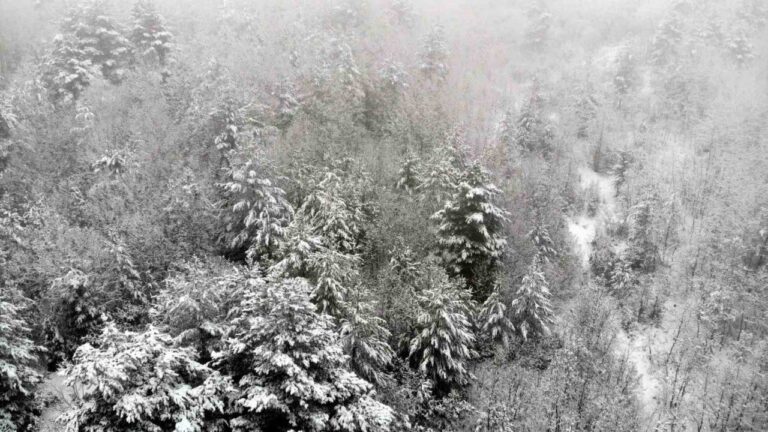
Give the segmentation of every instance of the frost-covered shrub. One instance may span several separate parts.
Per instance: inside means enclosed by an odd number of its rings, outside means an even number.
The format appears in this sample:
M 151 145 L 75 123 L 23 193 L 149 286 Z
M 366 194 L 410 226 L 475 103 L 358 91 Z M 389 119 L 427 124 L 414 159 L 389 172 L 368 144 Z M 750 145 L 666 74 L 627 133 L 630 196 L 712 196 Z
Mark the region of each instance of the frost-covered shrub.
M 97 342 L 98 349 L 86 343 L 77 350 L 71 366 L 67 369 L 68 383 L 77 386 L 81 393 L 81 398 L 75 407 L 64 415 L 68 431 L 116 432 L 121 431 L 159 431 L 170 430 L 192 432 L 226 430 L 222 421 L 215 418 L 224 411 L 226 395 L 232 390 L 230 381 L 196 360 L 193 349 L 176 347 L 171 337 L 152 328 L 140 333 L 121 331 L 109 324 L 104 330 Z
M 247 294 L 243 306 L 243 314 L 232 322 L 236 327 L 226 349 L 217 356 L 216 365 L 231 375 L 237 386 L 234 408 L 238 415 L 229 422 L 233 429 L 239 431 L 256 430 L 286 431 L 291 430 L 388 431 L 393 418 L 392 409 L 373 399 L 372 385 L 346 369 L 347 360 L 332 317 L 318 312 L 310 300 L 311 286 L 306 280 L 298 278 L 271 282 Z

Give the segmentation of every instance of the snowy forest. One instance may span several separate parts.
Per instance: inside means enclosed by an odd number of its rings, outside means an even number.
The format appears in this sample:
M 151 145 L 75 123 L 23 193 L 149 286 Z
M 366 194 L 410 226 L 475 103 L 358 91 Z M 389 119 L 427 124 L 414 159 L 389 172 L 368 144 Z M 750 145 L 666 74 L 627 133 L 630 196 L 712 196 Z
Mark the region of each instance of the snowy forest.
M 768 1 L 753 0 L 0 0 L 0 432 L 163 432 L 441 432 L 768 432 Z

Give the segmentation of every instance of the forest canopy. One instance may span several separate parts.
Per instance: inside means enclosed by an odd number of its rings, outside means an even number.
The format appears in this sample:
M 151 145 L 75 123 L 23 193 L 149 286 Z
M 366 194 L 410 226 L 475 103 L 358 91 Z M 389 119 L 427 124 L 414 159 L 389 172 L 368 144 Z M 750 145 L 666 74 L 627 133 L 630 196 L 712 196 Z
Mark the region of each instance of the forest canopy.
M 223 431 L 419 431 L 768 431 L 768 54 L 768 4 L 760 0 L 450 0 L 0 0 L 0 432 Z

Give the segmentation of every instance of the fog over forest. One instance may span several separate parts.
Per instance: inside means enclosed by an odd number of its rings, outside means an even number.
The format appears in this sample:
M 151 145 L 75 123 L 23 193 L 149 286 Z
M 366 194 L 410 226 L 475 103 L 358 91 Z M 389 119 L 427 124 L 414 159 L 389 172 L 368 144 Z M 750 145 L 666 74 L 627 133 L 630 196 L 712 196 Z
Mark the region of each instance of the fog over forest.
M 0 0 L 0 432 L 684 432 L 768 432 L 768 0 Z

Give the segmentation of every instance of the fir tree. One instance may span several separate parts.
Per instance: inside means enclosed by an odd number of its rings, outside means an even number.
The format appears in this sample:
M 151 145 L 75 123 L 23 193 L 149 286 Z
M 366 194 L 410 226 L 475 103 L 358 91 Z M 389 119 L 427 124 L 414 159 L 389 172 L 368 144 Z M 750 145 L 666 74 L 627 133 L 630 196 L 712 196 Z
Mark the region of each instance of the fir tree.
M 553 313 L 550 301 L 551 296 L 546 278 L 540 267 L 539 257 L 534 257 L 533 262 L 525 275 L 512 303 L 510 312 L 514 318 L 515 325 L 524 340 L 542 335 L 546 335 L 550 332 L 548 327 L 553 321 Z
M 34 423 L 36 408 L 34 388 L 41 380 L 36 365 L 38 359 L 37 355 L 41 348 L 37 347 L 30 338 L 31 330 L 22 315 L 23 298 L 12 290 L 4 286 L 0 294 L 0 430 L 12 432 L 31 430 Z
M 510 336 L 514 333 L 514 326 L 511 321 L 507 318 L 507 306 L 502 302 L 498 286 L 486 300 L 483 304 L 478 315 L 478 321 L 481 333 L 494 342 L 501 342 L 505 348 L 509 345 Z
M 341 339 L 345 351 L 350 357 L 350 363 L 354 371 L 367 380 L 375 384 L 381 384 L 384 378 L 382 372 L 391 362 L 394 356 L 394 352 L 387 341 L 391 335 L 384 325 L 384 320 L 374 314 L 373 305 L 366 301 L 357 301 L 345 309 L 340 331 Z
M 422 73 L 427 79 L 439 82 L 444 81 L 447 77 L 449 70 L 447 63 L 449 53 L 446 44 L 443 28 L 437 25 L 430 31 L 425 40 L 421 55 L 421 62 L 420 69 Z
M 249 256 L 256 258 L 270 258 L 284 238 L 286 229 L 293 215 L 293 208 L 285 197 L 285 192 L 280 188 L 273 185 L 271 181 L 258 176 L 252 163 L 250 161 L 241 167 L 229 170 L 227 182 L 220 184 L 224 194 L 224 199 L 220 205 L 224 227 L 219 239 L 228 249 L 234 251 L 248 249 Z
M 558 256 L 557 251 L 554 246 L 554 243 L 550 236 L 547 225 L 537 224 L 528 234 L 527 236 L 534 246 L 536 248 L 537 254 L 544 262 L 548 262 Z
M 488 176 L 478 164 L 474 164 L 467 171 L 451 200 L 447 202 L 444 207 L 431 217 L 437 224 L 438 243 L 443 260 L 451 276 L 459 276 L 464 277 L 476 298 L 484 299 L 487 294 L 483 292 L 486 279 L 503 253 L 506 243 L 502 235 L 503 224 L 508 214 L 493 203 L 493 197 L 501 192 L 488 181 Z
M 152 328 L 142 333 L 123 332 L 110 325 L 105 328 L 98 341 L 98 349 L 87 343 L 80 347 L 74 356 L 74 364 L 67 369 L 68 385 L 77 385 L 81 393 L 76 406 L 64 415 L 68 430 L 85 430 L 97 432 L 107 432 L 149 430 L 173 430 L 177 431 L 224 430 L 217 421 L 208 421 L 223 413 L 225 396 L 233 391 L 229 379 L 221 376 L 208 367 L 197 362 L 192 349 L 175 347 L 171 337 Z
M 41 79 L 48 91 L 52 100 L 59 103 L 71 100 L 77 100 L 83 92 L 90 84 L 94 76 L 95 67 L 85 50 L 80 45 L 76 37 L 70 34 L 58 34 L 54 39 L 52 52 L 46 57 L 43 65 Z
M 395 185 L 395 189 L 404 191 L 409 194 L 416 190 L 422 183 L 421 176 L 422 178 L 421 168 L 419 164 L 419 159 L 412 156 L 409 156 L 403 164 L 398 174 L 398 179 Z
M 310 300 L 311 285 L 303 279 L 289 279 L 272 282 L 250 292 L 243 303 L 243 314 L 232 322 L 236 328 L 228 348 L 218 356 L 217 365 L 230 373 L 239 388 L 233 405 L 239 414 L 229 422 L 234 430 L 270 430 L 274 431 L 307 430 L 365 431 L 370 430 L 388 431 L 393 418 L 392 409 L 372 399 L 372 385 L 345 368 L 347 361 L 332 318 L 328 315 L 318 313 Z
M 532 152 L 539 152 L 545 155 L 551 151 L 554 134 L 550 124 L 543 118 L 541 97 L 538 93 L 538 83 L 534 81 L 534 87 L 532 95 L 522 110 L 517 120 L 514 142 L 521 149 Z
M 428 271 L 424 278 L 426 285 L 418 296 L 421 309 L 418 318 L 418 329 L 410 344 L 410 357 L 420 371 L 428 376 L 436 385 L 437 393 L 446 393 L 453 387 L 466 385 L 472 376 L 467 369 L 467 362 L 476 355 L 474 349 L 475 337 L 471 330 L 470 313 L 471 301 L 467 292 L 456 283 L 449 280 L 442 270 L 433 266 Z
M 106 2 L 102 0 L 87 0 L 87 1 L 71 9 L 63 23 L 62 27 L 63 33 L 74 37 L 78 50 L 84 53 L 87 59 L 100 70 L 103 77 L 115 85 L 124 80 L 127 68 L 132 60 L 132 50 L 130 42 L 123 35 L 123 28 L 108 15 Z
M 160 66 L 165 66 L 170 49 L 170 43 L 172 39 L 172 35 L 167 29 L 163 17 L 158 14 L 153 3 L 149 0 L 139 0 L 134 6 L 132 12 L 134 23 L 130 38 L 135 47 L 137 47 L 143 56 L 152 56 L 157 59 Z
M 324 243 L 329 248 L 344 253 L 353 253 L 357 251 L 362 234 L 362 227 L 364 216 L 359 206 L 350 203 L 342 197 L 342 190 L 345 186 L 345 182 L 333 172 L 327 172 L 324 177 L 314 188 L 306 198 L 297 212 L 297 218 L 301 218 L 308 226 L 312 227 L 313 233 L 322 238 Z
M 532 50 L 540 50 L 546 46 L 552 24 L 552 16 L 549 12 L 535 10 L 531 12 L 532 18 L 524 37 L 525 42 L 524 43 L 525 47 Z

